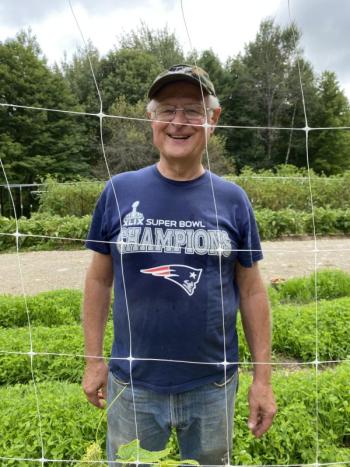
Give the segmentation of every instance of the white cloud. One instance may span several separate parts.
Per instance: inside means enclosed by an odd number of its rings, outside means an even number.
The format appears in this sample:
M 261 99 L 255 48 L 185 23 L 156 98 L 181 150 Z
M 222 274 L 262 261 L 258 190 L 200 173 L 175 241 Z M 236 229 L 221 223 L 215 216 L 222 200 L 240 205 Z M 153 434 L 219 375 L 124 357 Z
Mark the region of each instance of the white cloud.
M 242 50 L 243 44 L 254 38 L 260 22 L 262 18 L 272 14 L 276 11 L 280 0 L 247 0 L 243 1 L 235 0 L 217 0 L 214 5 L 211 0 L 183 0 L 183 8 L 193 47 L 199 50 L 211 48 L 224 60 Z M 72 4 L 80 26 L 86 38 L 90 38 L 103 55 L 117 42 L 118 36 L 138 27 L 142 20 L 153 29 L 162 28 L 167 25 L 170 31 L 174 31 L 186 51 L 190 50 L 189 43 L 183 20 L 180 1 L 170 0 L 139 0 L 131 2 L 123 1 L 117 3 L 111 0 L 104 0 L 97 3 L 90 0 L 74 0 Z M 39 8 L 36 1 L 30 0 L 33 5 L 33 10 L 28 16 L 28 22 L 22 21 L 25 14 L 21 9 L 18 23 L 6 28 L 1 27 L 1 38 L 14 35 L 19 29 L 30 25 L 37 36 L 42 48 L 50 61 L 60 60 L 63 56 L 64 51 L 73 52 L 77 45 L 82 45 L 80 36 L 69 7 L 68 2 L 59 1 L 60 9 L 48 11 L 47 7 L 36 16 L 33 12 Z
M 211 47 L 223 61 L 243 50 L 244 44 L 254 39 L 261 20 L 269 16 L 276 16 L 277 20 L 285 24 L 288 20 L 288 7 L 287 0 L 190 0 L 183 0 L 183 6 L 192 46 L 200 51 Z M 101 54 L 105 54 L 117 43 L 118 37 L 138 27 L 142 21 L 155 30 L 168 25 L 169 30 L 175 33 L 186 53 L 191 51 L 182 15 L 180 0 L 112 0 L 71 0 L 80 26 L 86 38 L 90 38 Z M 33 31 L 50 63 L 62 61 L 65 50 L 69 58 L 78 47 L 83 45 L 78 29 L 70 10 L 68 0 L 56 0 L 52 2 L 44 2 L 37 0 L 3 0 L 0 7 L 0 40 L 14 36 L 20 28 L 31 26 Z M 348 55 L 347 43 L 338 41 L 336 46 L 330 36 L 331 32 L 324 33 L 325 28 L 320 28 L 314 24 L 310 10 L 317 16 L 317 23 L 328 24 L 331 17 L 338 18 L 341 12 L 334 12 L 332 0 L 292 0 L 291 5 L 295 12 L 296 19 L 303 29 L 303 42 L 308 59 L 320 70 L 324 66 L 336 71 L 349 97 L 350 89 L 348 61 L 341 58 Z M 341 37 L 341 32 L 335 31 L 337 38 Z M 320 1 L 321 9 L 314 8 Z M 337 0 L 341 2 L 350 0 Z

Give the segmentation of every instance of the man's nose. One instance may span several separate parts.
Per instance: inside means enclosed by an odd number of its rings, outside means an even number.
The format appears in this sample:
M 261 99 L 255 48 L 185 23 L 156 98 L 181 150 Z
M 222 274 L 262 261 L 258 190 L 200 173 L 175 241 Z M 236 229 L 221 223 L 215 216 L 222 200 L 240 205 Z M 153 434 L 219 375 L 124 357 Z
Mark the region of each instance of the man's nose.
M 172 123 L 180 124 L 187 123 L 188 123 L 187 119 L 185 116 L 185 114 L 184 109 L 179 108 L 177 109 L 176 109 L 174 117 L 172 121 Z

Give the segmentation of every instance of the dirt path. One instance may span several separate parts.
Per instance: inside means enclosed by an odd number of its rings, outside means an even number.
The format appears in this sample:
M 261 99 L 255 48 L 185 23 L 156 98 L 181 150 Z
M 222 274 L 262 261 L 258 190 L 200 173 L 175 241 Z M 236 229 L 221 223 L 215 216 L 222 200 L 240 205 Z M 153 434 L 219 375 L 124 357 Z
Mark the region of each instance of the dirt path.
M 19 253 L 24 286 L 26 294 L 34 294 L 43 291 L 65 288 L 73 288 L 82 289 L 85 273 L 91 255 L 90 251 L 78 250 L 80 251 L 52 251 Z M 259 264 L 264 278 L 267 283 L 273 279 L 279 277 L 285 279 L 296 276 L 308 275 L 315 270 L 315 262 L 314 245 L 313 240 L 288 240 L 284 241 L 263 242 L 263 248 L 265 259 Z M 340 239 L 326 239 L 318 240 L 317 268 L 340 268 L 350 273 L 350 237 Z M 18 258 L 16 254 L 0 254 L 0 293 L 21 294 L 22 290 L 19 269 Z

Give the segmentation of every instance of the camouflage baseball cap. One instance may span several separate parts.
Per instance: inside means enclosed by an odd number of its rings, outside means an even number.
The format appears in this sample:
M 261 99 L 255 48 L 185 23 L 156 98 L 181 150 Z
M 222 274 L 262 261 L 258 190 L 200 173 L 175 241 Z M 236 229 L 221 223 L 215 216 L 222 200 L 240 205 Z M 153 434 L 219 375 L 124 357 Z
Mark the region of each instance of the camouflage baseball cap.
M 196 85 L 203 88 L 204 91 L 211 95 L 216 96 L 215 90 L 214 86 L 209 77 L 208 73 L 200 67 L 191 65 L 183 64 L 177 64 L 179 65 L 174 65 L 157 76 L 150 88 L 148 94 L 148 96 L 151 100 L 154 96 L 163 86 L 172 82 L 181 81 L 187 81 Z

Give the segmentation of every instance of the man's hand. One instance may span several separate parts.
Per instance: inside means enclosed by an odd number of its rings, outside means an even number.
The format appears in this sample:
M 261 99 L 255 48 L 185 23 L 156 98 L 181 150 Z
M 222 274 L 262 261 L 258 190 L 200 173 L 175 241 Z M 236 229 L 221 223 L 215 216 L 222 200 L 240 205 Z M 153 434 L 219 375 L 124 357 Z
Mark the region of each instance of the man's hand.
M 107 389 L 108 372 L 108 368 L 106 364 L 103 360 L 97 360 L 91 361 L 86 364 L 85 371 L 82 384 L 84 391 L 88 399 L 92 404 L 101 409 L 105 408 L 105 403 L 107 394 L 106 387 Z
M 258 438 L 262 436 L 270 427 L 277 411 L 277 407 L 275 401 L 271 385 L 269 384 L 264 384 L 257 382 L 253 382 L 251 386 L 250 386 L 248 398 L 250 410 L 250 414 L 248 422 L 248 426 L 254 436 Z

